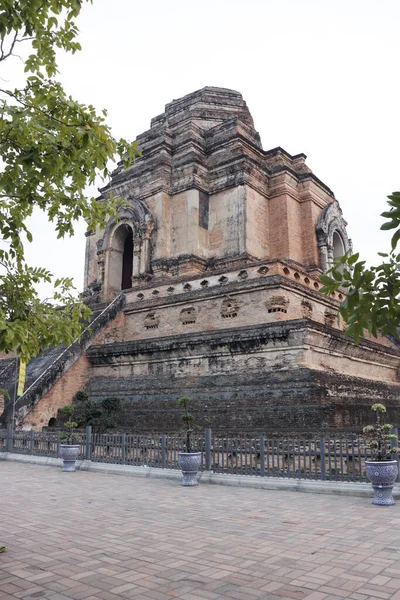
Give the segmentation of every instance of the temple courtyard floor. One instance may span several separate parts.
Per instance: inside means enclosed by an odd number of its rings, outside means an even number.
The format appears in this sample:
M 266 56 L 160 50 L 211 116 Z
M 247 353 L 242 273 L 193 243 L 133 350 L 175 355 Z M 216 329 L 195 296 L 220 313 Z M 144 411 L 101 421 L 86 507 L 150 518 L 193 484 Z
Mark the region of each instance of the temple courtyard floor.
M 128 598 L 139 600 L 165 600 L 173 598 L 192 600 L 236 599 L 241 600 L 338 600 L 344 598 L 355 600 L 400 600 L 400 503 L 393 507 L 373 507 L 367 498 L 307 494 L 285 491 L 271 491 L 204 484 L 193 488 L 183 488 L 174 481 L 80 471 L 70 474 L 56 468 L 1 461 L 0 507 L 1 523 L 0 543 L 8 548 L 0 557 L 0 599 L 12 598 L 62 600 L 113 600 Z

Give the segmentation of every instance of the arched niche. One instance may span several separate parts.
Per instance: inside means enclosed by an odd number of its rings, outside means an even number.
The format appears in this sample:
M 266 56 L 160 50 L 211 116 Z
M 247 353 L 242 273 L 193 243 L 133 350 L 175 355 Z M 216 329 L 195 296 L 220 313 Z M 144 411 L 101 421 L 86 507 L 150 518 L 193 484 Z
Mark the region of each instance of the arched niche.
M 316 227 L 316 231 L 320 258 L 320 267 L 324 272 L 330 269 L 335 260 L 347 253 L 352 251 L 352 245 L 351 241 L 348 237 L 346 229 L 347 223 L 343 218 L 341 209 L 337 201 L 335 200 L 323 209 L 321 213 Z
M 133 229 L 129 224 L 123 223 L 114 228 L 109 251 L 109 270 L 108 283 L 110 290 L 117 291 L 132 288 L 133 260 Z
M 97 243 L 98 269 L 98 279 L 104 291 L 103 296 L 104 300 L 110 298 L 121 290 L 131 288 L 134 281 L 147 276 L 151 271 L 151 256 L 153 237 L 155 230 L 155 220 L 145 204 L 141 201 L 129 197 L 129 206 L 123 206 L 119 211 L 118 218 L 113 218 L 108 222 L 101 238 Z
M 336 229 L 333 233 L 332 240 L 332 253 L 334 262 L 337 259 L 341 258 L 345 253 L 345 247 L 342 238 L 340 234 Z

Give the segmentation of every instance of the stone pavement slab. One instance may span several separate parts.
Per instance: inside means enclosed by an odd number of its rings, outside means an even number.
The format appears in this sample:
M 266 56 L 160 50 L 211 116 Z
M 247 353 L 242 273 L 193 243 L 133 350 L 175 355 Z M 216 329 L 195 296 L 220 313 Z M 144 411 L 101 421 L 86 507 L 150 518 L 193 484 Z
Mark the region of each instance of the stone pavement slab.
M 333 600 L 400 600 L 400 504 L 393 507 L 373 507 L 367 498 L 316 495 L 291 492 L 206 485 L 185 489 L 174 481 L 130 477 L 81 471 L 70 474 L 54 468 L 1 461 L 0 495 L 1 525 L 0 543 L 7 546 L 7 552 L 0 554 L 0 599 L 99 600 L 133 599 L 138 600 L 167 600 L 173 598 L 189 600 Z

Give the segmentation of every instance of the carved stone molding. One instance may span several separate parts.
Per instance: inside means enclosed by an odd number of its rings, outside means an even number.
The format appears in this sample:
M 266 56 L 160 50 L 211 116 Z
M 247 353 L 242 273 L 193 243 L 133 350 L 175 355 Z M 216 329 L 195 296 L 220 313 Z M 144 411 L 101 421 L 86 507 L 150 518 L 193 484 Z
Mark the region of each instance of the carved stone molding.
M 150 240 L 154 231 L 156 230 L 156 221 L 144 202 L 129 196 L 127 201 L 130 205 L 121 207 L 118 211 L 118 217 L 112 217 L 107 224 L 102 237 L 97 243 L 98 250 L 106 249 L 110 242 L 110 235 L 115 226 L 124 223 L 128 223 L 132 226 L 134 241 L 144 240 L 145 239 Z

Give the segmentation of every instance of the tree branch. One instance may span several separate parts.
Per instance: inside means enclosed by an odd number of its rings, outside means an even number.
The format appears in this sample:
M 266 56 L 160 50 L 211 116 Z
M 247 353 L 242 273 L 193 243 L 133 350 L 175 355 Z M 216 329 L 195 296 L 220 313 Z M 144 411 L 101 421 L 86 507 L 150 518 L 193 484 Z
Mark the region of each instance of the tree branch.
M 12 55 L 17 56 L 18 55 L 13 55 L 13 51 L 16 44 L 35 39 L 35 37 L 33 36 L 28 36 L 20 38 L 16 37 L 18 36 L 18 32 L 16 32 L 14 36 L 14 38 L 8 51 L 7 52 L 4 50 L 4 46 L 5 38 L 2 38 L 0 42 L 0 62 L 4 61 L 5 60 Z
M 9 49 L 7 53 L 4 50 L 4 43 L 5 39 L 3 38 L 1 39 L 0 46 L 0 62 L 1 62 L 11 56 L 15 45 L 17 41 L 18 33 L 17 31 L 14 35 L 13 41 L 12 41 Z

